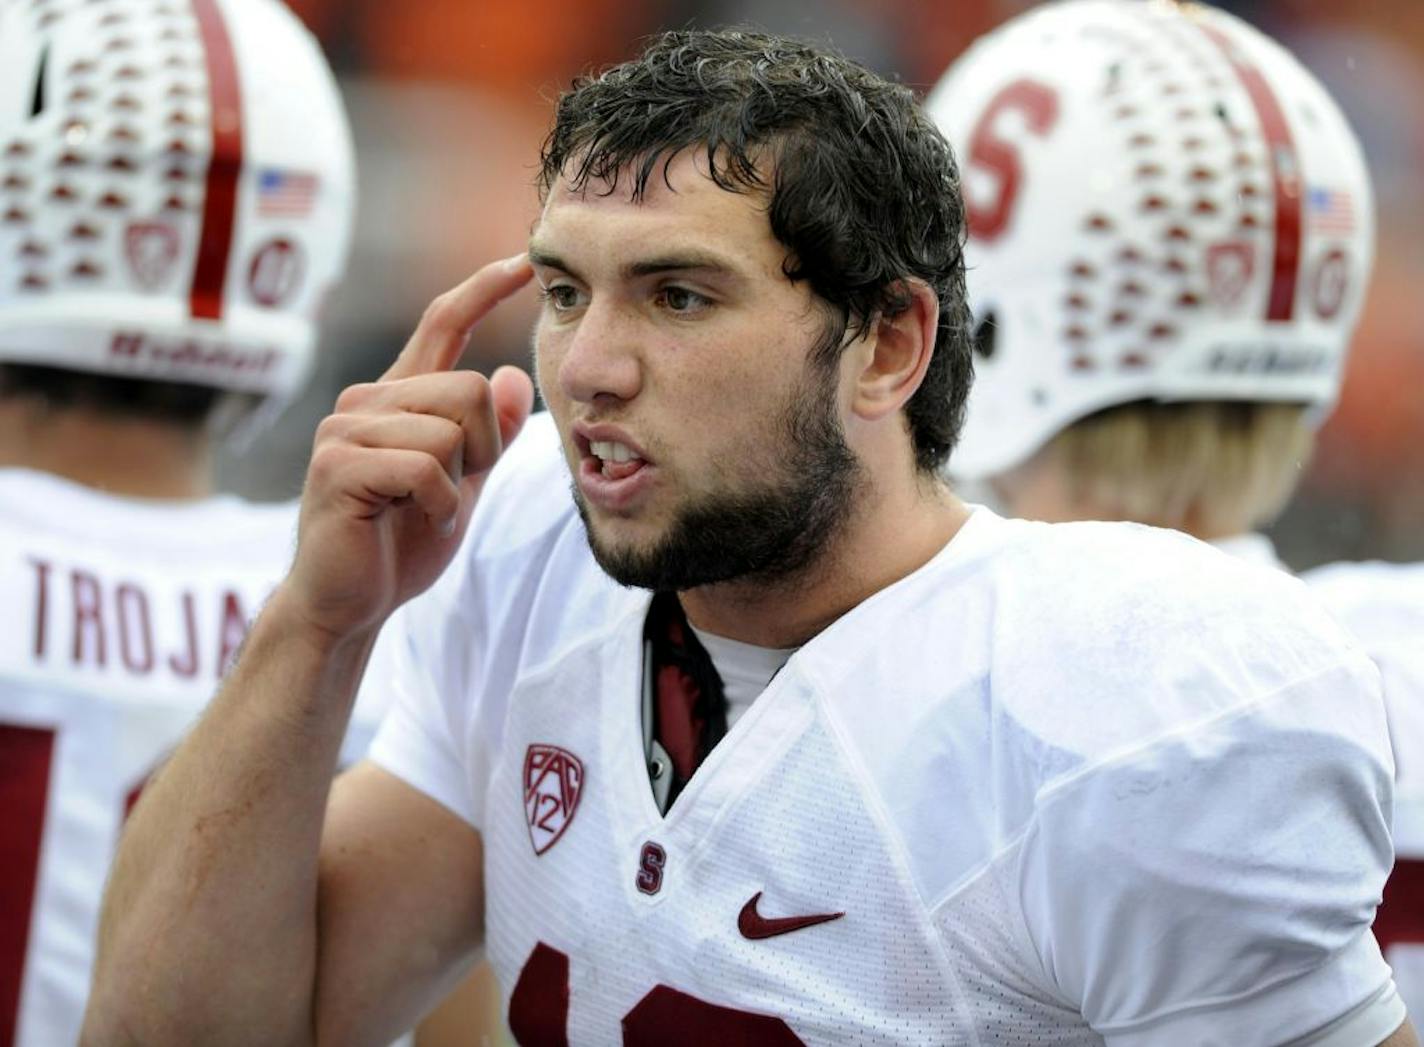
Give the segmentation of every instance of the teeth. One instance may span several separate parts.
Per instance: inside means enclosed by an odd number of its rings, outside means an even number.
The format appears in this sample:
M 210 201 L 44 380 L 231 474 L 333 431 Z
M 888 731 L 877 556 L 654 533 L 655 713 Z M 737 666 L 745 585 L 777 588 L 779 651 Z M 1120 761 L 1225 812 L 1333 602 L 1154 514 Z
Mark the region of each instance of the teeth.
M 615 441 L 590 441 L 590 452 L 602 460 L 623 463 L 639 458 L 627 446 Z

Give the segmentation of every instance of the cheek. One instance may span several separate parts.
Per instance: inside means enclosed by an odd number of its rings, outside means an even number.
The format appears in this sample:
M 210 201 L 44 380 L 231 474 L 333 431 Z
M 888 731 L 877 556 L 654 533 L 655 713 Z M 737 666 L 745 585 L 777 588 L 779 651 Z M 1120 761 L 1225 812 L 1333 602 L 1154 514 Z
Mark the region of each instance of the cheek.
M 784 440 L 782 422 L 791 392 L 783 376 L 755 368 L 744 369 L 724 370 L 690 385 L 680 399 L 687 407 L 682 416 L 683 431 L 702 452 L 707 467 L 719 475 L 729 470 L 744 474 L 749 462 L 761 460 Z
M 534 377 L 540 395 L 546 404 L 552 408 L 555 402 L 562 399 L 558 385 L 559 368 L 563 355 L 561 340 L 550 335 L 545 329 L 542 320 L 535 328 L 533 335 Z

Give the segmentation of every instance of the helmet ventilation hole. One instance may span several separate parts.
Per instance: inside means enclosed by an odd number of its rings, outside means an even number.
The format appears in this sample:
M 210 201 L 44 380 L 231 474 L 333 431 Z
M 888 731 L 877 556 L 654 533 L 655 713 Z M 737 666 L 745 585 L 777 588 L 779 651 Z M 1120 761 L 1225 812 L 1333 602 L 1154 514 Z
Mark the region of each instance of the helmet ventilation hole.
M 37 70 L 35 86 L 30 114 L 31 118 L 39 116 L 46 107 L 45 83 L 49 57 L 49 47 L 45 47 L 41 54 Z
M 980 358 L 986 360 L 993 358 L 996 348 L 997 324 L 995 314 L 992 309 L 985 312 L 976 325 L 974 332 L 974 352 Z

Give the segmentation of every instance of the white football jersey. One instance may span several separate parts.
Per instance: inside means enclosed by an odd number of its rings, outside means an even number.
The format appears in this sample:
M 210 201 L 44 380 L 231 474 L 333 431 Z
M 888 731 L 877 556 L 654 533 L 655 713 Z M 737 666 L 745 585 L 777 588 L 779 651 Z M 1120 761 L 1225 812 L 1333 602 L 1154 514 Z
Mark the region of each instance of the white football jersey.
M 87 997 L 102 890 L 121 826 L 147 779 L 179 743 L 213 693 L 265 598 L 289 565 L 295 541 L 296 504 L 256 505 L 225 496 L 194 503 L 121 500 L 40 472 L 0 469 L 0 600 L 7 609 L 0 632 L 0 1010 L 0 1043 L 36 1047 L 76 1043 Z M 360 758 L 374 732 L 376 710 L 363 705 L 348 738 L 345 760 Z
M 1325 605 L 1353 633 L 1378 666 L 1382 674 L 1397 767 L 1395 806 L 1395 846 L 1399 855 L 1424 860 L 1424 564 L 1362 563 L 1335 563 L 1303 573 L 1302 577 Z
M 1387 887 L 1376 931 L 1394 971 L 1399 990 L 1412 1014 L 1424 1017 L 1424 563 L 1408 565 L 1378 562 L 1336 563 L 1304 573 L 1303 577 L 1323 603 L 1354 633 L 1381 671 L 1397 771 L 1394 822 L 1396 864 Z
M 398 698 L 371 751 L 375 759 L 473 824 L 485 837 L 488 951 L 505 990 L 511 1026 L 522 1043 L 622 1044 L 1274 1045 L 1300 1038 L 1352 1047 L 1382 1041 L 1404 1017 L 1369 924 L 1391 860 L 1388 824 L 1393 771 L 1377 672 L 1294 578 L 1244 569 L 1197 541 L 1135 525 L 1010 523 L 981 508 L 934 560 L 859 605 L 797 650 L 660 817 L 649 783 L 639 714 L 643 623 L 650 594 L 613 584 L 591 558 L 550 419 L 534 417 L 491 476 L 460 559 L 386 631 L 365 685 Z

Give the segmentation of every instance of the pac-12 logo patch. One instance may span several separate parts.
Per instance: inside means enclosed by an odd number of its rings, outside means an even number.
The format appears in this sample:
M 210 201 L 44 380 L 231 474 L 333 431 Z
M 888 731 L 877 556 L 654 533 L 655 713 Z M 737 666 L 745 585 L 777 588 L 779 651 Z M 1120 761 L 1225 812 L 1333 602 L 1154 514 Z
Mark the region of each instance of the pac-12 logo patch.
M 558 840 L 572 820 L 581 796 L 584 777 L 583 765 L 576 755 L 558 746 L 534 744 L 528 748 L 524 765 L 524 803 L 531 842 L 536 855 L 542 855 Z

